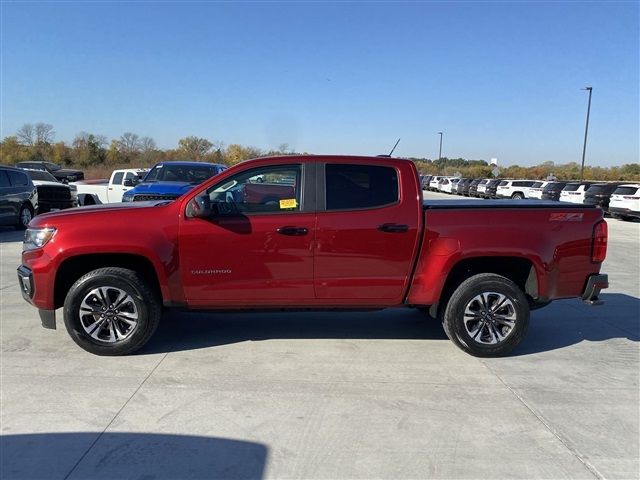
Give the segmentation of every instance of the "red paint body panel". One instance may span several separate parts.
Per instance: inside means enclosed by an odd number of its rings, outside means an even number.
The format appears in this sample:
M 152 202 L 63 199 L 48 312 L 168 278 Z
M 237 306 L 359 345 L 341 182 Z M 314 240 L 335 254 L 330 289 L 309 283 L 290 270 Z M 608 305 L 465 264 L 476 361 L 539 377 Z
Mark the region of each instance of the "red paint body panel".
M 329 301 L 345 301 L 350 305 L 396 305 L 402 303 L 410 280 L 410 275 L 419 246 L 418 240 L 421 235 L 423 218 L 421 188 L 415 181 L 418 177 L 413 163 L 388 161 L 379 164 L 397 168 L 400 185 L 399 203 L 372 209 L 323 212 L 318 213 L 317 240 L 315 251 L 315 297 Z M 405 233 L 391 233 L 382 231 L 378 228 L 385 224 L 401 224 L 409 227 Z
M 535 268 L 539 297 L 553 299 L 580 296 L 584 287 L 587 276 L 599 272 L 600 264 L 591 263 L 591 239 L 594 226 L 603 216 L 599 209 L 579 210 L 585 216 L 581 222 L 572 221 L 560 222 L 550 219 L 550 211 L 543 209 L 508 209 L 491 209 L 476 211 L 464 209 L 425 210 L 425 220 L 426 230 L 418 263 L 408 298 L 410 304 L 432 304 L 438 301 L 448 274 L 458 262 L 467 259 L 489 257 L 517 257 L 529 260 Z M 568 206 L 563 212 L 574 214 L 576 210 Z
M 31 302 L 40 309 L 54 310 L 54 287 L 58 270 L 66 260 L 86 255 L 107 254 L 136 255 L 147 259 L 155 270 L 165 304 L 181 304 L 195 309 L 275 307 L 348 307 L 359 308 L 433 304 L 437 302 L 449 273 L 459 261 L 472 258 L 515 257 L 527 259 L 534 266 L 540 298 L 551 299 L 580 296 L 588 275 L 600 272 L 600 263 L 591 263 L 593 227 L 602 219 L 602 210 L 568 205 L 562 209 L 468 208 L 423 209 L 419 176 L 412 162 L 398 159 L 359 157 L 289 156 L 261 159 L 242 163 L 229 169 L 171 203 L 159 205 L 127 204 L 79 208 L 35 217 L 31 227 L 53 226 L 58 231 L 44 248 L 23 253 L 23 264 L 33 272 L 35 292 Z M 184 212 L 189 201 L 209 187 L 247 169 L 282 164 L 306 164 L 313 168 L 324 163 L 342 163 L 391 166 L 397 170 L 400 186 L 398 203 L 362 210 L 285 212 L 213 219 L 185 218 Z M 278 235 L 277 229 L 284 226 L 304 227 L 309 233 L 301 236 Z M 379 227 L 386 224 L 407 226 L 404 232 L 381 231 Z M 281 193 L 288 197 L 294 194 L 291 186 L 277 186 Z M 316 197 L 315 187 L 306 183 L 304 195 Z M 257 196 L 269 185 L 251 185 Z

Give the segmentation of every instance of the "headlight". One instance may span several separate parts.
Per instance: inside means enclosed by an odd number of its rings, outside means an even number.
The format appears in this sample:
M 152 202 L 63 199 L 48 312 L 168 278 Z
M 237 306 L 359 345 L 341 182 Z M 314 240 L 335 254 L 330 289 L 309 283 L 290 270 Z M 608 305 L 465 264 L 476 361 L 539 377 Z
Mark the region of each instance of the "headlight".
M 57 229 L 50 227 L 45 228 L 28 228 L 25 232 L 23 244 L 23 251 L 27 251 L 43 247 L 53 236 Z
M 122 202 L 131 202 L 132 200 L 132 196 L 123 195 L 122 200 Z

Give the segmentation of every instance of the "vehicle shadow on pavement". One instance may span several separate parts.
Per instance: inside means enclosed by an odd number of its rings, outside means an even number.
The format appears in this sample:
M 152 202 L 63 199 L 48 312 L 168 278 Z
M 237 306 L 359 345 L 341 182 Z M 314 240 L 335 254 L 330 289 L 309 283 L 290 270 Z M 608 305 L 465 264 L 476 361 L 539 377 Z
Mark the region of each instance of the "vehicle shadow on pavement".
M 0 450 L 2 454 L 0 478 L 8 480 L 84 478 L 101 479 L 125 478 L 146 479 L 201 479 L 205 478 L 244 479 L 263 479 L 268 453 L 268 447 L 259 443 L 212 437 L 137 433 L 115 433 L 79 432 L 75 433 L 52 433 L 5 435 L 0 438 Z
M 441 324 L 415 309 L 389 309 L 384 311 L 362 312 L 295 312 L 243 313 L 212 313 L 170 312 L 164 316 L 157 331 L 148 343 L 139 353 L 144 354 L 172 352 L 206 348 L 247 341 L 257 341 L 273 339 L 414 339 L 447 340 Z
M 577 300 L 556 301 L 549 306 L 532 313 L 528 334 L 522 342 L 510 355 L 514 356 L 523 355 L 559 349 L 586 341 L 597 342 L 620 338 L 640 343 L 640 299 L 628 295 L 615 293 L 616 294 L 601 294 L 600 298 L 605 302 L 600 306 L 588 306 Z
M 416 310 L 410 309 L 388 309 L 374 312 L 292 312 L 258 313 L 199 313 L 174 311 L 165 314 L 156 333 L 139 354 L 150 354 L 192 350 L 242 342 L 275 339 L 381 339 L 448 340 L 439 322 Z M 558 301 L 545 308 L 533 312 L 528 333 L 524 340 L 510 355 L 515 356 L 532 354 L 559 349 L 585 341 L 603 341 L 619 338 L 625 338 L 636 342 L 640 341 L 640 299 L 622 294 L 602 294 L 605 305 L 597 307 L 588 306 L 577 300 Z
M 19 242 L 23 240 L 24 236 L 24 230 L 18 230 L 12 227 L 0 227 L 0 243 L 6 243 Z

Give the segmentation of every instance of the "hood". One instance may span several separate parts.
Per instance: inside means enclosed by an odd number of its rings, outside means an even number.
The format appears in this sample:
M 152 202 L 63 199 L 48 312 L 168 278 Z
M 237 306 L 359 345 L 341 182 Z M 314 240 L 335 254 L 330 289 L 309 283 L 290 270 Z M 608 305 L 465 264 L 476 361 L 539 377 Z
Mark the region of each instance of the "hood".
M 151 182 L 147 183 L 141 183 L 132 189 L 127 191 L 125 195 L 146 194 L 173 194 L 178 196 L 187 192 L 196 186 L 196 185 L 186 182 Z
M 67 185 L 63 184 L 59 182 L 48 181 L 38 180 L 32 180 L 32 183 L 36 186 L 52 186 L 64 188 L 71 188 Z
M 170 202 L 166 201 L 149 201 L 139 202 L 117 203 L 84 206 L 53 212 L 42 214 L 37 216 L 31 221 L 30 226 L 35 227 L 40 227 L 54 224 L 59 221 L 72 220 L 80 220 L 77 216 L 84 216 L 92 214 L 109 214 L 115 211 L 120 211 L 123 215 L 127 211 L 133 212 L 142 209 L 150 209 L 162 206 Z
M 54 171 L 53 174 L 58 174 L 58 175 L 62 174 L 67 175 L 76 175 L 84 173 L 80 170 L 70 169 L 63 169 L 65 168 Z

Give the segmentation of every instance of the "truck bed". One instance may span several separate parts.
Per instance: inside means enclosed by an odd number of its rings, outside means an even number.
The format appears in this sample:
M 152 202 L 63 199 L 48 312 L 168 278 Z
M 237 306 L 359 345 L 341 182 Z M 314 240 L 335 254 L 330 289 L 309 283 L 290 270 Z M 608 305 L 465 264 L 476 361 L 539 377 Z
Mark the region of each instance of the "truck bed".
M 467 200 L 427 200 L 423 201 L 423 210 L 430 210 L 453 209 L 496 209 L 515 208 L 520 209 L 524 208 L 528 209 L 535 208 L 576 209 L 590 209 L 595 208 L 595 205 L 574 204 L 548 200 L 495 200 L 469 199 Z

